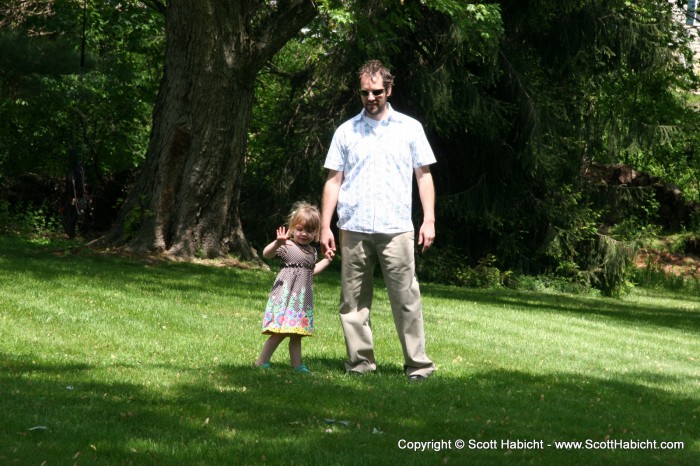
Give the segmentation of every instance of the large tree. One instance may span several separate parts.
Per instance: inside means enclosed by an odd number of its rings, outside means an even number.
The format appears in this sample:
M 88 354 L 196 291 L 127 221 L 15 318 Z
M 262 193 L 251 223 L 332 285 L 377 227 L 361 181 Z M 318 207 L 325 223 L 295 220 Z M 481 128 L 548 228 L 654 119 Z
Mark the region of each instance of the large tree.
M 138 178 L 123 206 L 115 227 L 101 241 L 125 246 L 131 252 L 162 253 L 174 258 L 215 257 L 231 252 L 250 260 L 257 256 L 244 236 L 239 213 L 239 202 L 248 128 L 253 102 L 256 75 L 268 60 L 293 36 L 317 14 L 313 0 L 199 0 L 168 0 L 166 9 L 166 45 L 164 74 L 153 113 L 153 127 L 146 158 Z

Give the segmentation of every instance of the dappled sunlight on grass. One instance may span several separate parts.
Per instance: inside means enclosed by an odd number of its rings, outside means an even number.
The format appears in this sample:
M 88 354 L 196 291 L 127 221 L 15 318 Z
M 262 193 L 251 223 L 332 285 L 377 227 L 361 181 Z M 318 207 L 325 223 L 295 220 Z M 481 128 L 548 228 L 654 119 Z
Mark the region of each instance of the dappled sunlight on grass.
M 421 384 L 408 384 L 401 376 L 376 374 L 358 378 L 323 369 L 308 377 L 281 367 L 265 373 L 248 366 L 219 366 L 183 374 L 176 368 L 158 368 L 169 381 L 115 382 L 91 374 L 96 368 L 24 361 L 2 356 L 1 387 L 14 387 L 0 403 L 4 412 L 12 412 L 2 443 L 15 453 L 9 458 L 67 458 L 80 452 L 81 460 L 119 463 L 144 460 L 161 464 L 226 464 L 232 456 L 244 463 L 259 463 L 263 457 L 274 463 L 286 463 L 285 458 L 310 459 L 316 464 L 326 464 L 345 457 L 367 464 L 377 457 L 391 458 L 390 464 L 450 461 L 492 464 L 535 461 L 558 465 L 572 457 L 572 451 L 542 450 L 450 450 L 416 453 L 397 449 L 398 440 L 460 439 L 482 441 L 509 439 L 541 440 L 548 445 L 555 441 L 619 438 L 692 441 L 697 435 L 698 400 L 628 380 L 608 380 L 587 375 L 551 373 L 537 376 L 515 370 L 481 370 L 464 377 L 444 372 Z M 648 464 L 648 452 L 631 451 L 573 453 L 577 463 Z M 690 464 L 700 458 L 700 452 L 689 450 L 656 452 L 658 462 Z M 316 367 L 325 367 L 324 361 L 314 361 Z M 153 368 L 146 366 L 139 369 L 148 372 Z M 45 430 L 28 430 L 41 425 Z M 366 446 L 357 453 L 357 445 Z
M 0 432 L 0 462 L 27 464 L 222 464 L 322 464 L 697 464 L 700 460 L 700 363 L 700 302 L 675 295 L 636 293 L 623 299 L 500 290 L 475 290 L 423 285 L 427 351 L 439 368 L 433 377 L 421 383 L 410 383 L 403 377 L 401 352 L 382 281 L 378 280 L 372 319 L 378 362 L 378 372 L 361 377 L 346 376 L 343 371 L 345 348 L 337 313 L 339 276 L 333 271 L 318 276 L 315 336 L 304 340 L 304 361 L 314 373 L 302 375 L 291 370 L 285 342 L 276 353 L 269 371 L 252 366 L 265 338 L 260 332 L 261 315 L 275 273 L 176 263 L 146 264 L 136 260 L 91 254 L 47 254 L 43 246 L 21 244 L 0 252 L 0 273 L 5 280 L 0 288 L 0 408 L 5 422 Z M 554 441 L 584 441 L 588 439 L 683 441 L 686 447 L 674 450 L 607 449 L 556 449 Z M 410 451 L 405 442 L 451 441 L 451 448 Z M 542 449 L 506 448 L 502 440 L 542 441 Z M 458 439 L 491 446 L 496 448 L 454 448 Z

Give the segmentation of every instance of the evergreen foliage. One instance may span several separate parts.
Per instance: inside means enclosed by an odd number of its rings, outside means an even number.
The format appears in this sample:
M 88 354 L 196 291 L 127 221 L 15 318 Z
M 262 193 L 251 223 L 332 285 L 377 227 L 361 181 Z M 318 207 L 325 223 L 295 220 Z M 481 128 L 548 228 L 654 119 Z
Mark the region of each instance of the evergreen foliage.
M 640 237 L 659 233 L 659 201 L 654 187 L 639 188 L 593 185 L 581 175 L 597 164 L 626 164 L 641 172 L 676 183 L 688 201 L 700 202 L 698 98 L 689 91 L 697 87 L 689 41 L 678 2 L 610 0 L 465 2 L 457 0 L 350 1 L 320 0 L 318 16 L 258 74 L 240 206 L 243 226 L 254 246 L 261 247 L 296 199 L 319 203 L 325 172 L 321 166 L 335 126 L 360 111 L 355 71 L 367 58 L 379 58 L 392 68 L 397 77 L 391 105 L 423 121 L 439 161 L 433 169 L 438 195 L 438 243 L 430 253 L 435 258 L 453 258 L 461 264 L 454 271 L 438 269 L 427 278 L 462 284 L 494 269 L 500 271 L 499 284 L 518 274 L 554 275 L 616 295 L 629 287 L 631 256 Z M 68 145 L 78 145 L 92 183 L 122 171 L 134 171 L 145 155 L 156 86 L 161 74 L 163 31 L 162 3 L 129 1 L 87 2 L 86 65 L 79 66 L 83 1 L 57 0 L 49 2 L 22 2 L 24 9 L 0 8 L 0 174 L 6 182 L 28 172 L 59 178 L 66 170 Z M 697 229 L 691 220 L 680 228 Z

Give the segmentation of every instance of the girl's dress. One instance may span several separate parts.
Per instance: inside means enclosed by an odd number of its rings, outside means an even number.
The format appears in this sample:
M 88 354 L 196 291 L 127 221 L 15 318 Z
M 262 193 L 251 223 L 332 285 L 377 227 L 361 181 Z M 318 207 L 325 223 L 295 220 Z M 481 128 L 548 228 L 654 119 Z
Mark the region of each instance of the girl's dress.
M 289 240 L 285 245 L 278 248 L 276 254 L 284 263 L 276 278 L 269 296 L 262 324 L 263 334 L 285 333 L 309 336 L 313 334 L 314 301 L 313 284 L 313 272 L 316 261 L 316 251 L 311 245 L 301 245 Z

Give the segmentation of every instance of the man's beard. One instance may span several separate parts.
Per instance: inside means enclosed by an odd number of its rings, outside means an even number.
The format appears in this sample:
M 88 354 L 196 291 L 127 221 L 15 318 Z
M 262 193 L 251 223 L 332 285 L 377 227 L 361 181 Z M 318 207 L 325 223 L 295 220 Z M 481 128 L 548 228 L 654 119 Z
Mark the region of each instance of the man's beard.
M 368 103 L 365 105 L 365 109 L 366 113 L 371 114 L 369 115 L 381 114 L 384 110 L 386 106 L 386 102 L 381 103 L 377 103 L 375 102 L 373 103 Z

